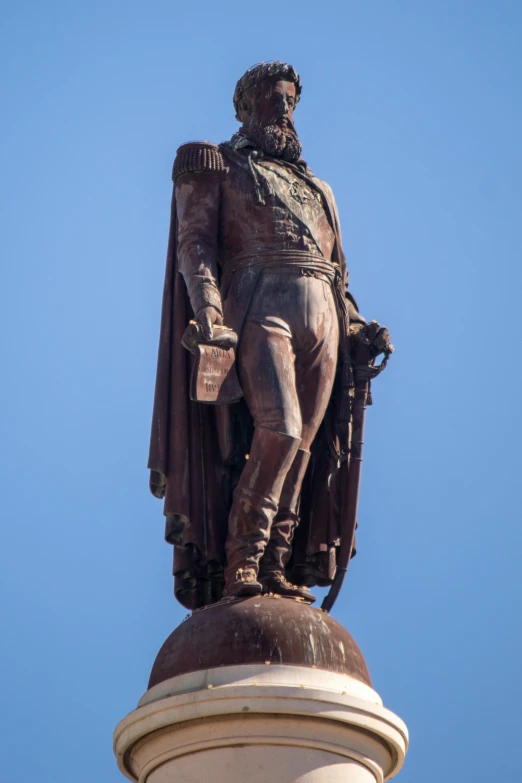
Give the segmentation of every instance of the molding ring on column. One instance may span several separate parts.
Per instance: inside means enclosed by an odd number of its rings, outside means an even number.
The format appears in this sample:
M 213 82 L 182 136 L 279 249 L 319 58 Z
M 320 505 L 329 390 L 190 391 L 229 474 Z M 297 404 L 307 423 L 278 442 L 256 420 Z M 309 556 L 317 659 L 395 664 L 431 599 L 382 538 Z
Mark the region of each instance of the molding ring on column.
M 210 720 L 226 715 L 242 715 L 247 701 L 250 715 L 275 714 L 283 716 L 306 716 L 338 722 L 368 732 L 373 736 L 380 738 L 388 748 L 396 771 L 402 766 L 407 746 L 407 730 L 402 721 L 386 708 L 353 697 L 312 688 L 298 689 L 291 687 L 253 686 L 223 686 L 215 689 L 172 696 L 152 703 L 133 712 L 117 726 L 115 737 L 115 750 L 118 757 L 127 752 L 143 737 L 161 729 L 203 718 Z

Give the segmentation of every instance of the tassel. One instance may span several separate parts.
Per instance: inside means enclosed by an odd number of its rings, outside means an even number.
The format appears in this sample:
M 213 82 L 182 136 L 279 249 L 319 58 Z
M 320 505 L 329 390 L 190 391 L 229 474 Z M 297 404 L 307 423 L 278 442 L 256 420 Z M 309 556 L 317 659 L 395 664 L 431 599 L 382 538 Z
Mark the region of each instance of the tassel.
M 369 383 L 368 386 L 368 390 L 366 404 L 368 406 L 372 406 L 373 404 L 372 394 L 371 389 L 371 383 Z
M 343 361 L 341 373 L 341 385 L 343 389 L 354 388 L 354 375 L 352 366 L 350 360 L 345 358 Z
M 350 421 L 351 404 L 351 400 L 347 389 L 343 389 L 339 414 L 339 421 Z
M 341 369 L 341 399 L 339 412 L 338 416 L 340 421 L 349 421 L 351 413 L 351 400 L 350 391 L 354 386 L 354 374 L 351 362 L 349 356 L 344 355 L 342 360 Z

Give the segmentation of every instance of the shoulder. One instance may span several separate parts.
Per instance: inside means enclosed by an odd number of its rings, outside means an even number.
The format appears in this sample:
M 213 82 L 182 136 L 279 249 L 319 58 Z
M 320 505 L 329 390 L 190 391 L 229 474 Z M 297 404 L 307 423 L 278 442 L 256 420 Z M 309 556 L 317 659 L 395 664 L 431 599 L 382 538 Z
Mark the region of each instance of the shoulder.
M 330 202 L 335 203 L 335 198 L 332 189 L 329 184 L 325 181 L 316 176 L 308 166 L 306 162 L 302 158 L 296 165 L 301 168 L 304 174 L 311 180 L 315 183 L 317 188 L 322 191 L 325 196 Z
M 335 197 L 333 191 L 331 187 L 326 181 L 322 180 L 317 177 L 313 176 L 313 179 L 326 200 L 335 220 L 338 221 L 337 207 Z
M 172 179 L 175 181 L 181 176 L 187 173 L 206 172 L 220 172 L 225 169 L 225 165 L 222 152 L 218 146 L 205 141 L 200 142 L 191 142 L 184 144 L 178 148 L 172 171 Z
M 335 201 L 333 191 L 329 184 L 326 181 L 322 180 L 314 175 L 312 177 L 315 181 L 319 187 L 331 201 Z

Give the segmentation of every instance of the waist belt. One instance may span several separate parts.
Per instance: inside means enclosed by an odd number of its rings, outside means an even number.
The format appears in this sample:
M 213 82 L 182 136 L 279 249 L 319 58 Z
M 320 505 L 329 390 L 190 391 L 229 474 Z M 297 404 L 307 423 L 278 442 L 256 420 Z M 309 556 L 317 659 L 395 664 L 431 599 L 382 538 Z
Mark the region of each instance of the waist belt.
M 336 265 L 326 260 L 323 256 L 306 251 L 259 251 L 254 253 L 248 252 L 239 254 L 224 263 L 223 277 L 248 268 L 264 268 L 276 270 L 280 273 L 301 274 L 307 276 L 315 276 L 328 282 L 333 283 L 336 273 Z

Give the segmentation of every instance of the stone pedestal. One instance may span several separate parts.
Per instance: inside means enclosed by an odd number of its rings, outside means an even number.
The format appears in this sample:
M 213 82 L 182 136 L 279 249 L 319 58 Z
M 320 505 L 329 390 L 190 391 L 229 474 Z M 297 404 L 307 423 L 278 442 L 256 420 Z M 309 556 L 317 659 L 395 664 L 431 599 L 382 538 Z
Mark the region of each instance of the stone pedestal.
M 194 614 L 169 637 L 155 661 L 148 689 L 136 709 L 119 724 L 115 732 L 114 747 L 120 769 L 129 779 L 143 783 L 305 783 L 378 783 L 393 777 L 402 766 L 407 746 L 407 729 L 400 719 L 384 707 L 378 694 L 372 689 L 364 659 L 348 632 L 325 613 L 291 600 L 266 597 L 219 603 Z

